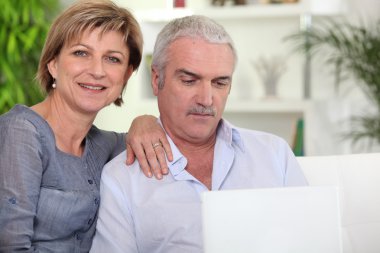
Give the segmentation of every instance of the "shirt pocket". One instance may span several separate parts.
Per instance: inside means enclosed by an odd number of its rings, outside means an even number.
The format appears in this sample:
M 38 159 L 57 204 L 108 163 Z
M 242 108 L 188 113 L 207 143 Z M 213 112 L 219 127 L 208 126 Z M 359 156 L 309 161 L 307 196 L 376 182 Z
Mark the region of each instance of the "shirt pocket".
M 35 239 L 42 240 L 49 240 L 68 237 L 77 231 L 87 230 L 89 226 L 88 221 L 96 216 L 97 207 L 94 203 L 94 199 L 98 198 L 93 193 L 86 191 L 68 191 L 49 188 L 41 188 L 39 200 L 37 208 L 37 214 L 35 226 Z

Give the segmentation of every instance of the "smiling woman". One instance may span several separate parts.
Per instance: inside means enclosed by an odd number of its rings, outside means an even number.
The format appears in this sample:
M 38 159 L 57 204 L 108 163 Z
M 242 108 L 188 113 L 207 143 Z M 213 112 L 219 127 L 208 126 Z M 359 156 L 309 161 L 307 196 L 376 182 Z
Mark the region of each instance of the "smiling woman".
M 17 105 L 0 117 L 0 215 L 0 252 L 31 251 L 42 252 L 89 252 L 94 234 L 99 204 L 100 177 L 104 165 L 126 148 L 125 141 L 126 133 L 118 133 L 101 130 L 94 126 L 93 122 L 99 110 L 112 103 L 119 105 L 123 102 L 121 96 L 130 76 L 140 65 L 142 50 L 142 36 L 138 23 L 128 10 L 119 7 L 107 0 L 89 0 L 77 2 L 62 13 L 54 22 L 48 34 L 39 65 L 37 78 L 41 86 L 47 94 L 45 100 L 33 106 Z M 136 121 L 137 127 L 130 129 L 135 134 L 128 134 L 128 140 L 133 149 L 128 149 L 128 161 L 132 163 L 134 151 L 142 167 L 148 165 L 156 170 L 156 176 L 161 175 L 160 167 L 165 172 L 166 161 L 164 152 L 169 146 L 164 133 L 154 117 L 145 116 Z M 162 147 L 153 148 L 152 143 L 162 142 Z

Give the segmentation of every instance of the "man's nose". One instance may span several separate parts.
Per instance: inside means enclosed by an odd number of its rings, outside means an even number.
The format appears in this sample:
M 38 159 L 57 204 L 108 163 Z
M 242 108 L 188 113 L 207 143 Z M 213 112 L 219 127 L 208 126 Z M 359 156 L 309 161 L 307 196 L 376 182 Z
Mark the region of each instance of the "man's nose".
M 198 92 L 198 103 L 203 105 L 206 106 L 211 106 L 213 101 L 213 91 L 212 86 L 210 82 L 205 82 L 200 85 Z

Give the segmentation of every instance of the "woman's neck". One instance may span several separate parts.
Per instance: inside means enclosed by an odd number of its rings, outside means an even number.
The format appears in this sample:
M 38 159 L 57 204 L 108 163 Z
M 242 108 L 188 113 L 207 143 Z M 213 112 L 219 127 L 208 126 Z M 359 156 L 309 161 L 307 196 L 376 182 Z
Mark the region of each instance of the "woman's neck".
M 87 134 L 91 127 L 96 115 L 90 116 L 81 114 L 71 109 L 68 105 L 56 103 L 52 98 L 48 97 L 42 102 L 31 107 L 33 110 L 46 120 L 53 131 L 55 136 L 56 144 L 57 148 L 63 152 L 71 154 L 80 157 L 83 153 L 85 144 L 84 141 Z

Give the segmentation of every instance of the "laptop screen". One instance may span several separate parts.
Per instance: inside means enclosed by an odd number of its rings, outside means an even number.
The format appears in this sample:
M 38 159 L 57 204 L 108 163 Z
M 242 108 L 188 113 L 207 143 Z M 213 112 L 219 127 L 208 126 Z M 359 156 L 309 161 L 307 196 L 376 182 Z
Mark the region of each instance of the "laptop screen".
M 202 205 L 204 249 L 204 253 L 314 253 L 342 253 L 340 219 L 337 187 L 331 186 L 308 186 L 306 187 L 295 187 L 273 188 L 241 190 L 209 191 L 202 194 Z

